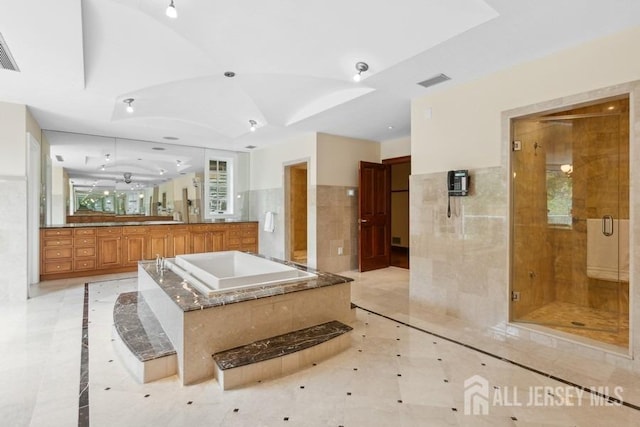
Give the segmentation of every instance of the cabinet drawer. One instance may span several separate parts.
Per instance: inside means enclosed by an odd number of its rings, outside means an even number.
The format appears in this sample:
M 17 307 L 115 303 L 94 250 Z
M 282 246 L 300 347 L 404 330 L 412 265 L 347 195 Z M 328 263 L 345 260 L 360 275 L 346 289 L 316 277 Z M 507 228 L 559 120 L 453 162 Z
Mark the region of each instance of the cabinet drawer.
M 72 241 L 71 237 L 62 237 L 58 239 L 45 239 L 44 242 L 44 247 L 68 246 L 71 246 L 73 241 Z
M 149 232 L 149 227 L 141 226 L 129 226 L 127 227 L 123 227 L 122 232 L 124 235 L 137 234 L 145 234 Z
M 95 247 L 96 242 L 96 238 L 94 237 L 76 237 L 74 240 L 74 246 L 77 247 L 91 247 L 91 246 Z
M 96 232 L 95 228 L 80 228 L 74 230 L 74 236 L 78 237 L 79 236 L 95 236 Z
M 45 261 L 53 260 L 57 259 L 66 258 L 70 258 L 72 254 L 72 249 L 67 247 L 63 247 L 57 248 L 49 248 L 44 250 L 44 255 Z
M 101 227 L 96 230 L 96 234 L 99 236 L 122 235 L 122 228 L 120 227 Z
M 74 256 L 75 258 L 88 257 L 95 257 L 96 253 L 96 248 L 94 247 L 76 247 L 74 252 Z
M 44 232 L 44 237 L 57 237 L 68 236 L 72 236 L 73 230 L 69 228 L 70 229 L 45 229 Z
M 50 262 L 44 263 L 44 274 L 60 273 L 64 272 L 68 272 L 72 271 L 72 261 L 70 260 L 68 261 Z
M 96 264 L 96 260 L 94 259 L 84 259 L 80 260 L 74 260 L 74 269 L 75 271 L 84 270 L 91 270 L 95 269 Z

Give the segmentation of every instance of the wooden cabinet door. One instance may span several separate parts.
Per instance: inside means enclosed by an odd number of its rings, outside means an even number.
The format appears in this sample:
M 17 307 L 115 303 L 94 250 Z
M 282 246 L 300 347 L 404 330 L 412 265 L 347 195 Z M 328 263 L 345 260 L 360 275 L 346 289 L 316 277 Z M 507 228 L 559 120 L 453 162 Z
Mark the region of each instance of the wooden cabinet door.
M 223 251 L 227 249 L 225 243 L 225 235 L 226 233 L 224 229 L 219 231 L 213 231 L 209 232 L 210 238 L 209 236 L 208 242 L 209 246 L 208 247 L 208 252 Z
M 191 232 L 191 253 L 202 253 L 208 251 L 208 247 L 207 242 L 210 238 L 209 232 Z
M 106 268 L 121 267 L 122 263 L 121 250 L 121 236 L 100 236 L 97 241 L 98 243 L 98 268 Z
M 169 237 L 167 233 L 151 233 L 147 238 L 147 244 L 149 249 L 148 254 L 149 252 L 150 259 L 155 259 L 158 255 L 162 257 L 166 257 L 170 256 L 170 252 L 168 243 Z
M 132 234 L 124 237 L 123 256 L 123 266 L 132 266 L 137 265 L 138 261 L 145 259 L 146 237 L 145 235 L 136 235 Z
M 170 251 L 169 256 L 175 257 L 177 255 L 181 255 L 190 253 L 190 233 L 186 230 L 184 231 L 174 232 L 171 237 L 170 242 Z

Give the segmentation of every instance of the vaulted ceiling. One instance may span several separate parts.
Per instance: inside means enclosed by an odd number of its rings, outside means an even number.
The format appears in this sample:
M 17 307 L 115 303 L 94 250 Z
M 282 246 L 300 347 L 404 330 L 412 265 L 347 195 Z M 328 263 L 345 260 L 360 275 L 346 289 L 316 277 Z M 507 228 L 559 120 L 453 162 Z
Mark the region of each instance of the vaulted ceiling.
M 170 0 L 0 0 L 0 32 L 21 71 L 0 70 L 0 101 L 27 104 L 43 129 L 164 143 L 169 136 L 178 145 L 245 151 L 248 144 L 260 148 L 289 139 L 298 133 L 321 132 L 380 141 L 406 136 L 410 134 L 410 100 L 428 93 L 479 78 L 487 73 L 640 24 L 640 1 L 632 0 L 603 1 L 599 0 L 404 0 L 393 2 L 378 0 L 326 0 L 319 2 L 288 0 L 241 0 L 225 2 L 214 0 L 173 0 L 179 17 L 173 20 L 164 14 Z M 452 79 L 429 89 L 417 84 L 440 73 L 445 73 Z M 358 84 L 352 80 L 359 60 L 370 65 Z M 133 98 L 134 113 L 126 113 L 126 98 Z M 250 119 L 258 123 L 255 133 L 249 130 Z M 236 77 L 224 76 L 230 70 Z

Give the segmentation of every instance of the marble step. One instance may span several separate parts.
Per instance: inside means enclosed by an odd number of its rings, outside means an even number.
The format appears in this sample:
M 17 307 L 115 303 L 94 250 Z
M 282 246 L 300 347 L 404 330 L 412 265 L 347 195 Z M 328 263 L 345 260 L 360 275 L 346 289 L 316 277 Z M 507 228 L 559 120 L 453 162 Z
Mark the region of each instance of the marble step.
M 121 293 L 115 302 L 113 312 L 114 326 L 113 331 L 114 345 L 123 363 L 138 382 L 145 383 L 177 374 L 177 354 L 171 342 L 160 324 L 142 296 L 137 292 Z
M 288 374 L 330 357 L 344 350 L 350 346 L 351 340 L 350 335 L 351 327 L 337 321 L 331 321 L 325 323 L 279 335 L 213 354 L 213 358 L 216 363 L 216 379 L 223 390 L 229 389 L 263 380 Z

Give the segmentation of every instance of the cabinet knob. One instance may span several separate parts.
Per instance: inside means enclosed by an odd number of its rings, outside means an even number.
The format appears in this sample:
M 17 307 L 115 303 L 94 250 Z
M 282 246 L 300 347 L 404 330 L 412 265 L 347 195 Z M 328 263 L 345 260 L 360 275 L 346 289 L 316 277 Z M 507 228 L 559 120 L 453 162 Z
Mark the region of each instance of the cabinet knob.
M 62 254 L 59 252 L 57 252 L 57 256 L 60 256 Z
M 60 265 L 57 265 L 56 268 L 59 269 L 60 269 Z
M 60 241 L 58 241 L 55 243 L 59 245 L 60 243 Z

